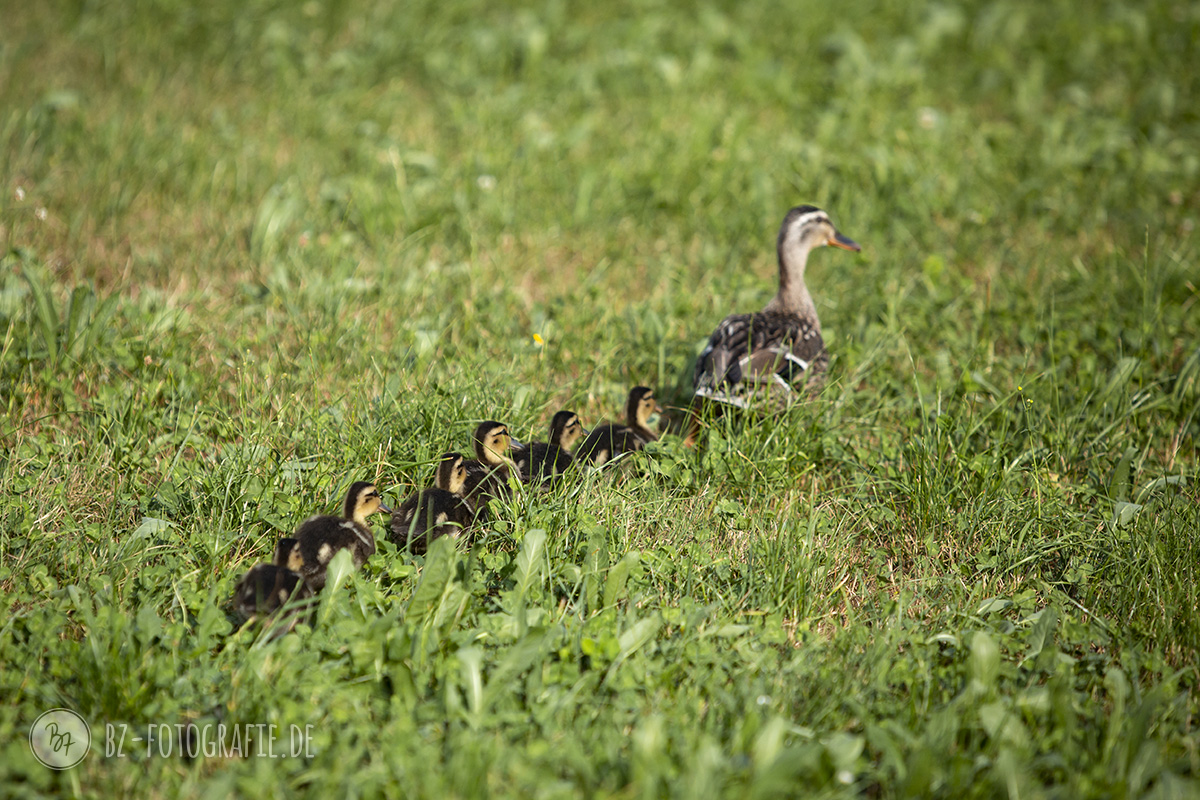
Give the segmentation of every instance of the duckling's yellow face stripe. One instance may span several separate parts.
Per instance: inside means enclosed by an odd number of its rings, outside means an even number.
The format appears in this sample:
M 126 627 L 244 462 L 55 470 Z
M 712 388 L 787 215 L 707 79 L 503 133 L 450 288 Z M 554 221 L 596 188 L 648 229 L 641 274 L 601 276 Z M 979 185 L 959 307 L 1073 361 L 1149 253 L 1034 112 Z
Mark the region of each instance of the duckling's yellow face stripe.
M 652 394 L 647 394 L 641 400 L 639 406 L 639 418 L 643 422 L 649 418 L 658 408 L 655 398 Z
M 506 428 L 497 428 L 490 432 L 486 438 L 484 444 L 484 448 L 499 459 L 503 460 L 506 454 L 511 449 L 511 437 Z
M 382 501 L 382 497 L 375 487 L 372 486 L 365 489 L 360 493 L 358 501 L 358 508 L 364 516 L 369 515 L 380 510 L 390 512 L 390 509 L 385 506 Z
M 574 445 L 584 434 L 582 423 L 579 418 L 576 416 L 571 418 L 561 433 L 559 441 L 561 446 L 568 449 Z

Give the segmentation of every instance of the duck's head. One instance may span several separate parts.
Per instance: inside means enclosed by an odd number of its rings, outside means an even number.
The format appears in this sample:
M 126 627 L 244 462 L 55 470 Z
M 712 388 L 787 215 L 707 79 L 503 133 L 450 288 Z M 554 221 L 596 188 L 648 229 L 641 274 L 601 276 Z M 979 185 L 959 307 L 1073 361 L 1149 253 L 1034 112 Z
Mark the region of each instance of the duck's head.
M 814 248 L 828 245 L 856 252 L 861 250 L 860 245 L 840 233 L 833 224 L 825 211 L 809 205 L 792 208 L 787 214 L 780 228 L 777 248 L 781 263 L 793 262 L 798 257 Z
M 271 608 L 273 604 L 280 604 L 287 598 L 285 593 L 281 600 L 277 595 L 277 569 L 274 565 L 260 564 L 252 568 L 239 581 L 234 590 L 234 606 L 242 617 L 249 618 L 258 612 L 260 608 L 265 609 Z
M 630 390 L 627 401 L 626 414 L 628 424 L 634 426 L 647 427 L 650 417 L 656 412 L 662 412 L 661 408 L 657 403 L 652 389 L 645 386 L 637 386 Z
M 366 481 L 358 481 L 351 486 L 347 494 L 344 509 L 344 517 L 361 522 L 368 516 L 379 511 L 390 513 L 391 509 L 384 505 L 380 494 L 373 483 Z
M 435 484 L 438 488 L 456 495 L 462 493 L 467 477 L 467 471 L 462 453 L 450 452 L 441 456 L 436 473 Z
M 288 561 L 293 550 L 296 544 L 297 539 L 290 537 L 282 537 L 277 543 L 273 561 L 274 564 L 280 567 L 287 567 Z
M 563 410 L 556 413 L 552 419 L 550 430 L 550 444 L 555 445 L 568 452 L 587 432 L 584 428 L 580 419 L 574 412 Z
M 514 442 L 505 424 L 494 421 L 484 421 L 476 429 L 474 437 L 476 456 L 481 462 L 496 466 L 509 463 L 508 452 Z

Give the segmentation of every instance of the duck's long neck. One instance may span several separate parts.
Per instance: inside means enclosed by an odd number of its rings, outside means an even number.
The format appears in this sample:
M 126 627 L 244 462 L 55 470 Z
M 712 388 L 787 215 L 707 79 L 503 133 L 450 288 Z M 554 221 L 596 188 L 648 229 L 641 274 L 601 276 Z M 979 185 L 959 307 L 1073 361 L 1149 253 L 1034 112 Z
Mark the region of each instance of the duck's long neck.
M 771 312 L 783 312 L 797 315 L 811 322 L 820 330 L 815 305 L 805 283 L 804 276 L 808 256 L 812 247 L 802 242 L 781 241 L 778 248 L 779 274 L 779 288 L 777 293 L 763 310 Z

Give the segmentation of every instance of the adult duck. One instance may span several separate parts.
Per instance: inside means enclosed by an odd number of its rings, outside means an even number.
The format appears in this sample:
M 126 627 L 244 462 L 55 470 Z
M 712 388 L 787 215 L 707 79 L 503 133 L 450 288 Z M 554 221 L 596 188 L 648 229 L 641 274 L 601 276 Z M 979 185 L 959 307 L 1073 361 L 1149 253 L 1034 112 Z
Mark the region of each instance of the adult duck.
M 717 327 L 697 360 L 693 378 L 695 396 L 747 409 L 755 400 L 764 400 L 770 405 L 784 406 L 802 391 L 813 397 L 823 386 L 828 360 L 816 308 L 805 282 L 806 263 L 812 250 L 826 245 L 857 252 L 861 247 L 838 231 L 825 211 L 809 205 L 792 208 L 784 218 L 777 240 L 779 290 L 760 312 L 728 315 Z

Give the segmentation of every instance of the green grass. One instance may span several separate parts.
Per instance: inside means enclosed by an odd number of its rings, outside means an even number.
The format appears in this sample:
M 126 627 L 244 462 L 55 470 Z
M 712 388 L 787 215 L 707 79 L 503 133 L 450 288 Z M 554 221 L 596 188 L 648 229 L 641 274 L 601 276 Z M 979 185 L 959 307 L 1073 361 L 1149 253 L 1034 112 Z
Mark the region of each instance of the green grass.
M 1200 458 L 1200 318 L 1195 224 L 1200 213 L 1200 13 L 1188 3 L 973 2 L 964 4 L 574 4 L 209 2 L 192 8 L 169 1 L 24 3 L 5 9 L 0 79 L 0 787 L 6 795 L 526 797 L 1187 797 L 1200 795 Z M 778 420 L 720 419 L 700 449 L 668 436 L 619 476 L 588 476 L 545 496 L 516 499 L 470 554 L 441 545 L 415 559 L 384 543 L 365 569 L 323 595 L 313 624 L 272 642 L 232 623 L 225 604 L 238 577 L 309 513 L 333 511 L 354 479 L 377 479 L 394 503 L 428 481 L 438 453 L 465 448 L 478 419 L 504 419 L 521 439 L 542 435 L 554 410 L 569 406 L 591 424 L 617 413 L 628 386 L 643 382 L 684 403 L 694 354 L 722 315 L 757 308 L 774 292 L 774 234 L 787 208 L 806 201 L 824 207 L 864 253 L 816 252 L 807 273 L 834 359 L 824 395 Z M 313 724 L 313 756 L 291 760 L 104 756 L 105 724 Z M 76 709 L 93 725 L 93 751 L 79 768 L 56 774 L 36 763 L 24 739 L 35 716 L 56 705 Z

